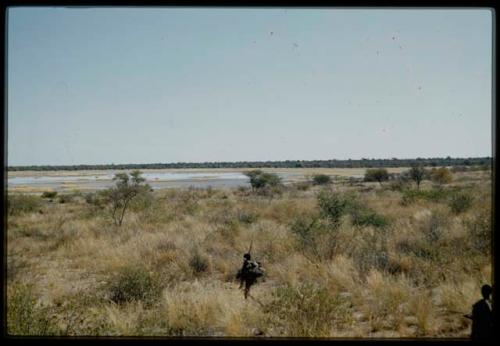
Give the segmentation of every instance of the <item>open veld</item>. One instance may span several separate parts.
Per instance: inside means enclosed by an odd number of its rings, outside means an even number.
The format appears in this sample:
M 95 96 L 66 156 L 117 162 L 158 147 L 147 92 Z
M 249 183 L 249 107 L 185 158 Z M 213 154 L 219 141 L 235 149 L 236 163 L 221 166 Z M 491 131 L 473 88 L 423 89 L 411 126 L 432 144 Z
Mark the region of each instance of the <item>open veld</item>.
M 12 335 L 206 336 L 323 337 L 468 337 L 471 322 L 463 317 L 480 297 L 480 286 L 491 281 L 491 171 L 455 172 L 451 183 L 437 186 L 426 179 L 418 190 L 414 184 L 395 181 L 380 183 L 350 181 L 339 174 L 329 186 L 314 185 L 298 181 L 264 193 L 243 187 L 231 189 L 174 189 L 156 190 L 132 200 L 121 226 L 115 225 L 106 206 L 99 203 L 95 193 L 70 192 L 44 198 L 35 194 L 9 193 L 7 221 L 7 332 Z M 265 279 L 252 287 L 251 298 L 245 300 L 234 277 L 252 240 L 252 257 L 261 262 L 267 273 Z

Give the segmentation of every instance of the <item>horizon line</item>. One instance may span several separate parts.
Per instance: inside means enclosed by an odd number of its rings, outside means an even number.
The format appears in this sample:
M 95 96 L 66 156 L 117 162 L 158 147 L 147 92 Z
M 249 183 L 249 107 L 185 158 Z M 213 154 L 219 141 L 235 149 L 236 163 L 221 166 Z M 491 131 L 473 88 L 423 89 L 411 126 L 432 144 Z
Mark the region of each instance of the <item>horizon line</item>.
M 65 167 L 88 166 L 123 166 L 146 165 L 167 165 L 190 164 L 227 164 L 250 163 L 273 163 L 296 162 L 312 162 L 343 161 L 392 161 L 415 160 L 437 160 L 435 159 L 444 160 L 477 159 L 492 159 L 492 156 L 457 157 L 445 156 L 447 157 L 427 157 L 405 158 L 398 158 L 394 157 L 390 158 L 370 158 L 350 159 L 352 158 L 344 159 L 307 159 L 309 160 L 297 159 L 271 160 L 263 160 L 251 161 L 247 160 L 237 161 L 206 161 L 190 162 L 186 161 L 170 162 L 131 163 L 97 163 L 91 164 L 87 163 L 71 164 L 35 164 L 13 165 L 6 165 L 6 169 L 13 168 L 38 167 L 50 166 L 51 167 Z

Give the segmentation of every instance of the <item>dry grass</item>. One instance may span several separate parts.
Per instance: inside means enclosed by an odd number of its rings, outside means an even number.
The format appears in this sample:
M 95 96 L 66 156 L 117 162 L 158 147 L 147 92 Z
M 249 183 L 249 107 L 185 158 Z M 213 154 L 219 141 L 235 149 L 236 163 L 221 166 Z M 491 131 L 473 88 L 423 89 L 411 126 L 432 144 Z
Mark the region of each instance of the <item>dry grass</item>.
M 358 186 L 335 182 L 330 190 L 337 194 L 354 193 L 358 204 L 387 219 L 385 226 L 367 224 L 353 225 L 351 215 L 347 211 L 335 232 L 325 219 L 312 234 L 317 243 L 302 242 L 292 230 L 294 220 L 312 218 L 319 214 L 316 196 L 321 187 L 301 189 L 291 186 L 272 198 L 238 190 L 155 190 L 151 203 L 135 205 L 125 217 L 122 227 L 116 227 L 104 209 L 93 206 L 77 195 L 66 203 L 41 198 L 39 206 L 9 216 L 7 226 L 8 322 L 10 334 L 210 336 L 425 337 L 466 337 L 471 326 L 462 316 L 480 296 L 480 285 L 491 282 L 491 265 L 489 253 L 484 248 L 490 231 L 491 197 L 489 176 L 481 173 L 454 173 L 454 181 L 445 191 L 455 188 L 474 197 L 470 208 L 454 214 L 446 200 L 429 200 L 421 196 L 408 205 L 401 204 L 403 193 L 378 184 L 365 183 Z M 263 263 L 268 277 L 251 289 L 253 299 L 245 300 L 234 279 L 244 253 L 253 240 L 253 256 Z M 125 295 L 133 298 L 117 302 L 111 299 L 118 289 Z M 432 186 L 426 182 L 421 188 L 428 191 Z

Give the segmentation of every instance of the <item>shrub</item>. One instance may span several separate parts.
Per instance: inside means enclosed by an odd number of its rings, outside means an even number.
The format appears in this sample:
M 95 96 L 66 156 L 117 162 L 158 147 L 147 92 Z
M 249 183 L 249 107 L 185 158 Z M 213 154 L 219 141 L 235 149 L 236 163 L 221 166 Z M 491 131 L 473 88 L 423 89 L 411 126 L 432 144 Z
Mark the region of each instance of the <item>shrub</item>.
M 302 249 L 306 249 L 309 247 L 314 246 L 314 242 L 315 238 L 321 231 L 321 224 L 317 217 L 304 215 L 300 217 L 296 217 L 290 225 L 291 230 L 296 236 L 300 246 Z
M 383 181 L 388 181 L 389 177 L 388 171 L 384 168 L 374 168 L 372 169 L 367 169 L 365 173 L 364 180 L 368 182 L 375 181 L 379 182 L 381 185 Z
M 119 303 L 129 302 L 135 300 L 141 300 L 146 303 L 150 303 L 157 296 L 158 290 L 151 275 L 147 270 L 147 269 L 141 266 L 128 266 L 123 268 L 114 276 L 109 284 L 108 290 L 112 301 Z
M 23 284 L 13 284 L 8 287 L 7 296 L 7 332 L 9 335 L 28 336 L 33 336 L 54 335 L 59 334 L 59 330 L 50 317 L 50 311 L 48 307 L 40 305 L 35 296 L 31 285 Z
M 58 192 L 56 191 L 46 191 L 42 193 L 41 197 L 44 198 L 48 198 L 50 199 L 55 198 Z
M 402 191 L 408 188 L 408 181 L 404 179 L 400 178 L 396 178 L 390 182 L 389 185 L 389 189 L 393 191 Z
M 433 211 L 430 217 L 427 222 L 423 224 L 421 230 L 426 241 L 430 243 L 435 245 L 435 243 L 441 239 L 443 232 L 444 227 L 446 226 L 447 220 L 445 215 Z
M 7 200 L 7 205 L 8 215 L 16 215 L 24 213 L 32 212 L 38 209 L 41 203 L 40 199 L 36 196 L 20 194 L 15 194 L 13 195 L 8 195 Z
M 292 337 L 329 337 L 332 327 L 339 328 L 348 323 L 351 319 L 351 305 L 349 300 L 339 295 L 333 295 L 326 288 L 307 283 L 299 286 L 293 286 L 289 285 L 282 287 L 278 287 L 273 293 L 273 300 L 264 306 L 265 313 L 269 315 L 274 325 L 281 329 L 281 334 Z
M 245 224 L 251 224 L 257 221 L 259 217 L 260 216 L 256 213 L 251 212 L 247 211 L 239 210 L 237 214 L 238 221 Z
M 59 203 L 63 204 L 65 203 L 69 203 L 73 202 L 74 198 L 74 196 L 70 194 L 63 194 L 59 196 Z
M 332 181 L 330 176 L 323 174 L 318 174 L 313 176 L 312 181 L 314 185 L 326 185 L 331 183 Z
M 130 205 L 130 209 L 137 212 L 138 211 L 143 211 L 149 208 L 155 203 L 155 199 L 153 195 L 150 190 L 146 189 L 142 189 L 136 196 L 136 197 L 131 200 Z
M 294 185 L 295 186 L 297 190 L 302 191 L 306 191 L 310 189 L 311 187 L 311 183 L 309 182 L 299 182 Z
M 277 186 L 281 184 L 281 178 L 276 174 L 270 173 L 266 173 L 260 170 L 252 170 L 244 174 L 250 178 L 250 182 L 252 189 L 256 190 L 261 189 L 268 187 L 273 187 Z
M 437 202 L 441 201 L 445 199 L 449 196 L 450 193 L 451 192 L 443 189 L 421 190 L 412 190 L 404 190 L 402 197 L 401 204 L 408 205 L 414 202 L 419 199 L 421 199 L 433 202 Z
M 472 206 L 473 198 L 471 195 L 464 193 L 457 193 L 452 196 L 449 202 L 449 205 L 454 214 L 458 214 L 462 213 L 468 210 Z
M 209 263 L 208 259 L 204 256 L 200 254 L 198 250 L 195 250 L 191 258 L 190 257 L 189 265 L 195 274 L 198 274 L 206 272 L 209 268 Z
M 488 209 L 483 210 L 473 218 L 468 220 L 464 221 L 467 231 L 467 236 L 472 249 L 480 253 L 484 254 L 489 255 L 490 253 L 492 242 L 491 233 L 492 235 L 491 220 L 491 211 Z
M 372 235 L 368 234 L 363 234 L 356 243 L 353 248 L 349 249 L 350 255 L 354 260 L 355 265 L 359 272 L 362 276 L 366 275 L 370 270 L 374 268 L 381 271 L 387 271 L 391 269 L 391 264 L 386 244 L 383 238 L 385 235 L 375 234 Z
M 433 182 L 442 185 L 450 183 L 453 179 L 452 175 L 450 171 L 450 170 L 445 167 L 442 167 L 437 169 L 433 169 L 430 173 L 430 177 Z
M 324 218 L 328 220 L 334 228 L 338 227 L 340 224 L 341 218 L 349 205 L 349 201 L 340 194 L 336 193 L 327 190 L 323 190 L 318 193 L 317 198 L 317 202 L 320 209 L 320 215 Z
M 102 201 L 99 197 L 98 193 L 86 193 L 84 196 L 86 203 L 91 205 L 98 206 L 102 205 Z
M 373 226 L 378 228 L 382 228 L 387 226 L 389 222 L 388 222 L 387 218 L 382 215 L 377 214 L 376 212 L 366 207 L 361 206 L 358 208 L 352 208 L 350 213 L 351 217 L 352 223 L 357 226 Z

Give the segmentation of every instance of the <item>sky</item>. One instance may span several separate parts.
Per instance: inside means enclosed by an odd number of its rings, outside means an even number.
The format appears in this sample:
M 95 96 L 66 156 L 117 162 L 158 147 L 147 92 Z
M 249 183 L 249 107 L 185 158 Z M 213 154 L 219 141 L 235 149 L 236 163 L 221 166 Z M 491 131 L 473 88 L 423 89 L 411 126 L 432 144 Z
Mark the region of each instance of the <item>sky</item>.
M 12 7 L 8 9 L 7 68 L 7 125 L 8 165 L 52 165 L 242 161 L 441 157 L 475 157 L 492 156 L 492 12 L 487 9 L 412 9 L 172 8 L 112 8 Z

